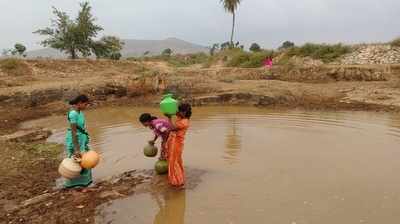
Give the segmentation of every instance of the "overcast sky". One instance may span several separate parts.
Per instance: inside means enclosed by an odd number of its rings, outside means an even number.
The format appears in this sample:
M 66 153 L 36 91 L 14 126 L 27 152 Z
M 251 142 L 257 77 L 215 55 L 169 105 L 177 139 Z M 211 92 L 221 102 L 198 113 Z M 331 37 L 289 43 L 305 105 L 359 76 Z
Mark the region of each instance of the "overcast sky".
M 276 47 L 286 40 L 291 40 L 298 44 L 306 42 L 342 42 L 347 43 L 388 41 L 400 35 L 400 0 L 243 0 L 237 12 L 237 31 L 235 39 L 247 45 L 255 41 L 266 48 Z M 125 39 L 161 39 L 173 37 L 208 46 L 216 42 L 222 42 L 229 39 L 231 24 L 231 16 L 223 10 L 219 0 L 90 0 L 94 14 L 98 19 L 98 23 L 104 27 L 106 34 L 116 35 Z M 31 33 L 35 30 L 49 25 L 51 16 L 51 5 L 67 12 L 75 17 L 80 1 L 76 0 L 0 0 L 0 49 L 12 47 L 15 42 L 20 42 L 24 44 L 30 49 L 40 48 L 39 42 L 42 37 Z

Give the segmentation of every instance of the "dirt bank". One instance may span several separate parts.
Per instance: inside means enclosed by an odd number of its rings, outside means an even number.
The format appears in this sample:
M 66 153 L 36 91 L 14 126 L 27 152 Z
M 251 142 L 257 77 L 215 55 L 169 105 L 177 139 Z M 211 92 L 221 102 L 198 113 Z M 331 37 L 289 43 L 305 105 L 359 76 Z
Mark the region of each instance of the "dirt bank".
M 19 130 L 19 124 L 24 121 L 54 114 L 65 113 L 68 107 L 66 101 L 78 93 L 85 93 L 95 100 L 94 108 L 106 105 L 130 105 L 157 104 L 163 92 L 171 92 L 197 106 L 227 104 L 293 108 L 320 109 L 373 110 L 400 111 L 400 65 L 348 66 L 338 66 L 330 65 L 307 67 L 276 66 L 273 70 L 257 69 L 217 68 L 202 69 L 197 67 L 189 68 L 172 68 L 161 62 L 142 63 L 127 61 L 105 61 L 83 60 L 74 61 L 62 60 L 28 60 L 18 62 L 20 67 L 10 71 L 0 70 L 0 135 L 11 134 Z M 85 193 L 78 191 L 53 191 L 54 181 L 58 176 L 57 171 L 62 146 L 48 144 L 34 135 L 20 141 L 1 140 L 0 153 L 1 170 L 0 191 L 0 223 L 93 223 L 94 208 L 105 201 L 131 194 L 137 190 L 137 186 L 146 180 L 153 179 L 152 174 L 140 172 L 125 174 L 116 181 L 106 181 Z
M 112 179 L 98 183 L 93 187 L 85 189 L 67 190 L 48 190 L 37 192 L 35 197 L 23 201 L 17 205 L 10 206 L 0 218 L 0 223 L 63 223 L 67 224 L 88 223 L 94 223 L 95 211 L 96 207 L 105 202 L 119 198 L 125 197 L 141 191 L 145 191 L 147 186 L 140 187 L 140 184 L 155 179 L 164 177 L 152 177 L 155 175 L 151 172 L 145 171 L 132 171 L 123 174 L 117 178 Z M 54 177 L 46 177 L 49 179 L 54 179 Z

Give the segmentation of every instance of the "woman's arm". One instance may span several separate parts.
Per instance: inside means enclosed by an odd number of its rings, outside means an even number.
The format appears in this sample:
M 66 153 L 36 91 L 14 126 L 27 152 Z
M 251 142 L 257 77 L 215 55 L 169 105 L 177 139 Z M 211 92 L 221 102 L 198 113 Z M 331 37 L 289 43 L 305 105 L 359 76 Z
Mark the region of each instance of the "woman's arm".
M 79 158 L 81 157 L 80 150 L 80 148 L 77 136 L 77 125 L 75 124 L 71 124 L 72 139 L 73 143 L 74 149 L 73 155 Z
M 170 131 L 178 131 L 179 129 L 174 123 L 171 116 L 169 115 L 164 115 L 168 118 L 170 125 Z
M 154 145 L 157 140 L 159 136 L 155 134 L 154 139 L 149 141 L 149 144 Z

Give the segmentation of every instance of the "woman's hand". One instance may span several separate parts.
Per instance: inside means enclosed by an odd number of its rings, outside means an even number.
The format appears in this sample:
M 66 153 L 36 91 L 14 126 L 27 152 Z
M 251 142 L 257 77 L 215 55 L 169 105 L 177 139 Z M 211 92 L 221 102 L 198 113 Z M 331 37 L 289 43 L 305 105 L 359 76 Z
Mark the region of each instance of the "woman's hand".
M 80 151 L 78 150 L 80 149 L 75 149 L 75 151 L 73 155 L 73 158 L 78 160 L 81 159 L 82 155 Z
M 149 143 L 147 144 L 153 145 L 154 147 L 155 143 L 155 140 L 151 140 L 147 142 Z

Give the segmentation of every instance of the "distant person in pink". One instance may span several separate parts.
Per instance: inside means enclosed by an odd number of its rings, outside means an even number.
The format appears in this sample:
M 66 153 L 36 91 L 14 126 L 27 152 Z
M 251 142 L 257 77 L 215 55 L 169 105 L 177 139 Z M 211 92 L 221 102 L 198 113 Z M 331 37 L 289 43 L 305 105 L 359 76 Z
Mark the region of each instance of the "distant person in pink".
M 265 59 L 264 62 L 264 66 L 270 69 L 272 68 L 273 62 L 272 58 L 270 57 L 269 57 Z

